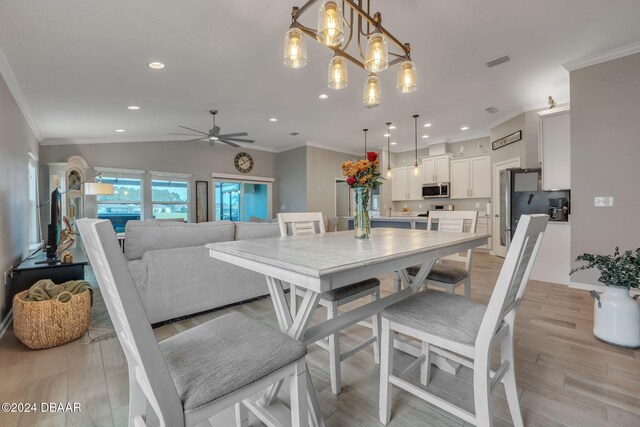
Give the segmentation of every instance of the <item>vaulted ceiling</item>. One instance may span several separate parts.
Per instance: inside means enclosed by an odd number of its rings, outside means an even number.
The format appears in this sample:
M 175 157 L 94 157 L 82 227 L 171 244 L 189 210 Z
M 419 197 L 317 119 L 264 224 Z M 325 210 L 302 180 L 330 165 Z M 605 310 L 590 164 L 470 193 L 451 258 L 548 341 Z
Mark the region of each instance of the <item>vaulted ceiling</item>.
M 219 108 L 218 123 L 224 133 L 247 130 L 260 147 L 276 150 L 306 142 L 352 150 L 362 145 L 362 128 L 370 128 L 369 144 L 386 147 L 385 122 L 392 121 L 398 128 L 393 132 L 394 152 L 413 148 L 413 114 L 421 114 L 419 135 L 430 134 L 430 139 L 419 139 L 419 144 L 486 135 L 492 126 L 518 111 L 544 105 L 549 94 L 559 101 L 569 101 L 569 76 L 562 63 L 640 40 L 640 2 L 636 0 L 396 0 L 372 0 L 372 9 L 382 12 L 385 27 L 404 42 L 412 42 L 412 57 L 418 66 L 419 90 L 409 95 L 395 93 L 395 67 L 380 74 L 383 86 L 381 106 L 368 110 L 361 103 L 365 71 L 350 65 L 350 86 L 340 92 L 326 88 L 327 66 L 332 52 L 307 38 L 309 65 L 296 71 L 282 65 L 283 36 L 290 23 L 290 8 L 303 2 L 242 0 L 226 1 L 111 0 L 107 1 L 68 0 L 62 1 L 0 0 L 0 46 L 23 98 L 22 103 L 45 142 L 107 142 L 171 140 L 179 124 L 203 130 L 210 129 L 209 109 Z M 508 54 L 512 61 L 490 69 L 484 63 Z M 153 60 L 167 64 L 165 70 L 153 71 L 146 65 Z M 302 23 L 315 27 L 315 10 Z M 487 114 L 486 107 L 497 107 L 499 113 Z M 129 104 L 142 107 L 137 112 L 126 109 Z M 324 101 L 317 97 L 324 92 L 330 96 Z

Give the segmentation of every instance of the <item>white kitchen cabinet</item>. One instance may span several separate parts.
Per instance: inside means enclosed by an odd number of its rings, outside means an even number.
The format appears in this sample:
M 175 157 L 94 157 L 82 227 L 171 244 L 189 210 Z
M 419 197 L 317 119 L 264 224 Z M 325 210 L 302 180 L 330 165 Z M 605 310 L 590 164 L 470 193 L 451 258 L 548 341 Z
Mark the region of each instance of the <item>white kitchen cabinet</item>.
M 431 183 L 450 182 L 450 154 L 435 156 L 424 158 L 422 163 L 424 170 L 424 183 Z
M 539 113 L 540 118 L 539 141 L 539 150 L 540 160 L 542 164 L 542 186 L 544 190 L 570 189 L 571 185 L 570 172 L 570 156 L 571 152 L 570 135 L 570 110 L 567 108 L 559 110 L 549 110 Z
M 491 161 L 489 156 L 481 156 L 471 158 L 454 160 L 450 162 L 450 173 L 451 177 L 450 186 L 451 199 L 487 198 L 491 198 Z
M 393 168 L 391 180 L 392 201 L 422 200 L 423 168 L 420 164 L 417 176 L 414 172 L 414 167 L 410 166 Z

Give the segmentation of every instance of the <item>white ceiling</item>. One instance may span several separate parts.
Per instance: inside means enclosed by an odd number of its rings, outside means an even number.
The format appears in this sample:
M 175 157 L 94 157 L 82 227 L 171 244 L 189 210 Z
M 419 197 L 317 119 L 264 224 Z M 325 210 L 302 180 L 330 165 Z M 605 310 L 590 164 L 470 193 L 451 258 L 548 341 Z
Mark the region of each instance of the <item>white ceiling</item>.
M 306 142 L 352 151 L 362 146 L 362 128 L 370 128 L 369 144 L 386 147 L 385 122 L 390 121 L 399 127 L 393 132 L 394 152 L 413 148 L 413 114 L 421 114 L 419 134 L 429 133 L 429 143 L 488 134 L 489 128 L 515 112 L 543 105 L 550 94 L 558 101 L 569 100 L 568 73 L 560 64 L 640 40 L 640 2 L 636 0 L 398 0 L 372 0 L 374 10 L 381 10 L 385 27 L 404 42 L 412 42 L 412 57 L 419 67 L 419 90 L 406 96 L 395 93 L 395 67 L 382 73 L 383 104 L 369 111 L 360 104 L 365 71 L 350 65 L 350 86 L 338 92 L 326 87 L 327 64 L 332 52 L 307 38 L 309 65 L 300 71 L 286 68 L 282 63 L 283 36 L 290 23 L 290 9 L 303 1 L 209 0 L 170 1 L 166 0 L 52 1 L 0 0 L 0 43 L 33 120 L 45 143 L 57 141 L 92 142 L 168 140 L 171 132 L 179 132 L 178 124 L 204 130 L 210 128 L 209 108 L 220 109 L 218 120 L 223 132 L 248 131 L 258 146 L 276 150 Z M 512 61 L 489 70 L 484 63 L 508 54 Z M 166 63 L 164 71 L 153 71 L 146 66 L 152 60 Z M 315 8 L 302 22 L 315 27 Z M 490 115 L 483 109 L 495 105 L 500 113 Z M 140 105 L 140 111 L 127 111 L 127 105 Z M 322 92 L 330 95 L 328 100 L 317 99 Z M 428 130 L 421 126 L 427 121 L 434 125 Z M 463 124 L 471 128 L 465 132 L 459 131 Z M 295 137 L 288 135 L 295 130 L 301 134 Z M 116 135 L 117 128 L 128 130 Z M 267 121 L 276 116 L 278 123 Z M 428 141 L 419 139 L 421 147 Z

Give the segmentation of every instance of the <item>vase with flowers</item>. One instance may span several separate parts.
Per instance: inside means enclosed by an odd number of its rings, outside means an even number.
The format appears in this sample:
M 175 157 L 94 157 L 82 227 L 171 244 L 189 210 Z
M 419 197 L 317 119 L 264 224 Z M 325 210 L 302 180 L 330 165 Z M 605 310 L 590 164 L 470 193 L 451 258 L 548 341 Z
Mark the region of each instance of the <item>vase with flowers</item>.
M 368 206 L 372 190 L 377 189 L 381 184 L 383 179 L 379 170 L 379 161 L 377 153 L 368 151 L 366 159 L 347 161 L 342 164 L 342 175 L 347 178 L 346 182 L 355 192 L 354 227 L 354 237 L 360 239 L 368 239 L 370 236 L 371 222 L 368 210 Z

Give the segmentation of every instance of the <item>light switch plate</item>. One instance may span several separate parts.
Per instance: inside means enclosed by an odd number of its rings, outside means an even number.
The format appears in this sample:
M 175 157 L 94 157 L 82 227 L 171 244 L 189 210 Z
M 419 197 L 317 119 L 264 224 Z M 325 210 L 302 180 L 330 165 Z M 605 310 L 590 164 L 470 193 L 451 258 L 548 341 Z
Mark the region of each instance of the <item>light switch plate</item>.
M 600 197 L 594 197 L 594 206 L 597 207 L 610 207 L 614 206 L 614 197 L 604 197 L 598 196 Z

